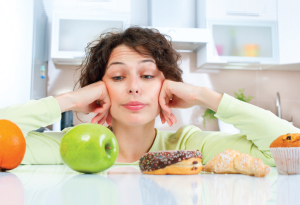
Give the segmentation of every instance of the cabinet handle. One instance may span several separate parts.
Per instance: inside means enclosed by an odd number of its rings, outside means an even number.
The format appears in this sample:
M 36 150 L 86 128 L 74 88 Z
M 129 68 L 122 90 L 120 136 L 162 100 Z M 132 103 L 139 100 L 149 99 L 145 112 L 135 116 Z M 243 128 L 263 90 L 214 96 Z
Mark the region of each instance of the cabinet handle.
M 258 61 L 227 61 L 227 63 L 241 63 L 254 64 L 259 64 L 262 62 Z
M 231 11 L 227 11 L 227 15 L 243 16 L 256 16 L 257 17 L 261 15 L 258 13 L 253 13 L 247 12 L 249 13 L 245 12 Z

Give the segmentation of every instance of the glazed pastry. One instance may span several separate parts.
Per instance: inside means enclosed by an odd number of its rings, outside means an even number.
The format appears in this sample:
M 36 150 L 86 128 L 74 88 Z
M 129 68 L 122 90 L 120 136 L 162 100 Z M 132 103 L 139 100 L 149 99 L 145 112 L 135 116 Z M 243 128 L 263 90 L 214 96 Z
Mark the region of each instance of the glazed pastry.
M 203 167 L 202 166 L 202 155 L 199 150 L 195 151 L 187 150 L 170 150 L 166 151 L 162 151 L 150 152 L 146 153 L 140 158 L 139 163 L 140 170 L 145 174 L 155 174 L 159 175 L 176 174 L 180 175 L 197 174 L 202 171 Z
M 300 158 L 299 160 L 300 152 L 300 134 L 298 133 L 288 133 L 280 136 L 272 142 L 270 146 L 270 150 L 274 159 L 276 166 L 277 169 L 279 174 L 289 175 L 290 174 L 299 174 L 300 172 Z
M 204 166 L 204 171 L 207 172 L 212 172 L 220 174 L 242 174 L 254 176 L 259 177 L 263 177 L 269 174 L 270 170 L 271 170 L 269 166 L 264 165 L 264 164 L 261 159 L 257 158 L 253 158 L 253 157 L 247 154 L 243 153 L 241 153 L 235 150 L 228 149 L 223 152 L 218 154 Z

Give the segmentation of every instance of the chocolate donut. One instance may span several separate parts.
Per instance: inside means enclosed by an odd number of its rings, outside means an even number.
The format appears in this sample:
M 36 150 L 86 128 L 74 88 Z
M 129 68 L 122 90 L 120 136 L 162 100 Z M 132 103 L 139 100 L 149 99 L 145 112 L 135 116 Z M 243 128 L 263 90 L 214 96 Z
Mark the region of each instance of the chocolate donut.
M 156 174 L 160 175 L 173 174 L 197 174 L 202 171 L 203 167 L 202 166 L 202 155 L 199 150 L 195 151 L 189 150 L 167 150 L 165 151 L 161 151 L 149 152 L 142 155 L 139 161 L 139 166 L 142 173 L 147 174 Z

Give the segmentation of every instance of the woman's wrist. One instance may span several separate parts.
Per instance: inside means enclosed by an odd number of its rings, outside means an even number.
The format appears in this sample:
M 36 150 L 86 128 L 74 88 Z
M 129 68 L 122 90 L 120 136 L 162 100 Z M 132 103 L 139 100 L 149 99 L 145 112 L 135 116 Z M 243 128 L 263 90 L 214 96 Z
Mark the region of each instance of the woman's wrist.
M 217 112 L 217 110 L 223 95 L 210 89 L 206 87 L 198 87 L 198 92 L 197 99 L 198 105 L 206 107 L 216 112 Z
M 61 110 L 61 113 L 72 110 L 74 107 L 74 105 L 71 94 L 69 93 L 64 93 L 54 97 L 58 102 L 60 106 Z

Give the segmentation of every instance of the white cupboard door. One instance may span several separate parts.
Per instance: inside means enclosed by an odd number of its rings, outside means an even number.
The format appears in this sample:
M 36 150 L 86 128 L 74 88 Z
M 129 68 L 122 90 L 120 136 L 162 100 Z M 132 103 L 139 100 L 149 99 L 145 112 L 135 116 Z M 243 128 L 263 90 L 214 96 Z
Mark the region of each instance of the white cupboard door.
M 8 1 L 0 1 L 0 25 L 1 29 L 0 38 L 0 58 L 1 62 L 0 71 L 0 108 L 15 104 L 23 103 L 30 100 L 31 77 L 32 57 L 33 21 L 33 0 L 24 1 L 16 0 L 12 0 Z
M 277 20 L 277 0 L 206 0 L 207 8 L 207 19 L 221 19 L 225 20 L 236 19 L 242 20 L 242 19 L 265 20 Z

